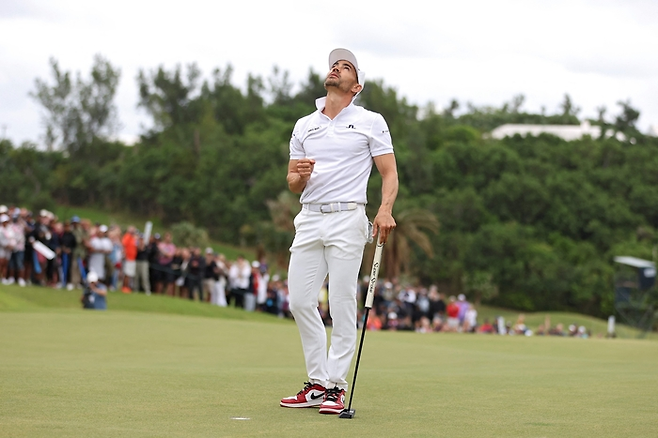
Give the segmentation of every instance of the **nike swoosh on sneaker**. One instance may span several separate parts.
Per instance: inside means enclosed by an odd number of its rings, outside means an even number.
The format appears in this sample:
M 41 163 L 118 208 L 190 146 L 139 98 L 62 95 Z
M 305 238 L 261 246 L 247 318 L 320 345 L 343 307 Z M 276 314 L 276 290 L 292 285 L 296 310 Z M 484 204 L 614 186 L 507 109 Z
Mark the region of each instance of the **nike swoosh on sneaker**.
M 324 397 L 324 394 L 314 395 L 316 394 L 311 394 L 310 397 L 312 400 L 320 399 L 318 398 Z

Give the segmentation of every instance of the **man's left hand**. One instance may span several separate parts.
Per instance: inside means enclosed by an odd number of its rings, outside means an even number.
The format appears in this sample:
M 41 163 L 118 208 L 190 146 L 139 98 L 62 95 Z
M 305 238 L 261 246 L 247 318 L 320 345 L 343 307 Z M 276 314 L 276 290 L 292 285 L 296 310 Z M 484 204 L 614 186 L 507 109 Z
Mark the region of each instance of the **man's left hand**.
M 379 241 L 382 243 L 386 243 L 390 234 L 396 227 L 396 223 L 391 213 L 383 211 L 379 211 L 373 222 L 373 239 L 376 239 L 378 233 L 380 234 Z

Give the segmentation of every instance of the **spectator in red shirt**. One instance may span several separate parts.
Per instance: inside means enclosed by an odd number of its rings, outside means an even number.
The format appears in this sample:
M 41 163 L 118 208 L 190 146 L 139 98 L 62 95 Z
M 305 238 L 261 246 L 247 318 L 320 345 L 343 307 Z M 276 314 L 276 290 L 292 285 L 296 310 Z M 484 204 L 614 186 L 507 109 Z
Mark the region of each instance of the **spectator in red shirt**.
M 136 270 L 137 245 L 135 236 L 136 230 L 134 226 L 130 225 L 123 237 L 121 242 L 123 247 L 125 260 L 123 266 L 124 277 L 123 282 L 122 292 L 129 293 L 132 291 L 132 283 L 135 276 Z
M 456 302 L 456 298 L 454 296 L 450 296 L 448 305 L 446 311 L 448 318 L 447 323 L 447 327 L 446 331 L 458 331 L 459 325 L 459 307 Z
M 493 325 L 490 323 L 488 319 L 485 319 L 483 324 L 478 328 L 477 332 L 479 333 L 483 333 L 490 334 L 495 333 L 495 329 Z

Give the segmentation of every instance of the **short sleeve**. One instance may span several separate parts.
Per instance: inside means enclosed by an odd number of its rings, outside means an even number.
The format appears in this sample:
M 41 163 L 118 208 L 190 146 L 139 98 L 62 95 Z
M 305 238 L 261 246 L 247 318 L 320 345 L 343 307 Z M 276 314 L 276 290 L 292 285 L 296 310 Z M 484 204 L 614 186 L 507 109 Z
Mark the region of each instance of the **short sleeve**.
M 305 158 L 306 154 L 301 140 L 301 131 L 300 120 L 295 125 L 291 136 L 290 143 L 290 160 L 297 160 Z
M 379 114 L 375 114 L 375 115 L 371 129 L 370 138 L 370 148 L 371 156 L 375 157 L 376 156 L 388 154 L 394 152 L 389 129 L 387 124 L 383 117 Z

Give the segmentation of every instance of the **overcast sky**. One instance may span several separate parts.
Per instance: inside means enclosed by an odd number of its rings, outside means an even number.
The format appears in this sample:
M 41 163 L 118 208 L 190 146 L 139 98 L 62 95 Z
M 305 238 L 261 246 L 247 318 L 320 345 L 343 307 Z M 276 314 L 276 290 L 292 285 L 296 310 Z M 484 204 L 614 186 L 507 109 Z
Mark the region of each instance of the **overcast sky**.
M 347 47 L 355 53 L 368 79 L 381 79 L 409 101 L 422 107 L 431 101 L 439 108 L 447 106 L 451 98 L 475 104 L 499 106 L 521 92 L 526 96 L 525 110 L 539 112 L 543 106 L 549 114 L 556 112 L 566 92 L 582 110 L 579 116 L 596 117 L 596 107 L 606 105 L 609 117 L 619 112 L 618 100 L 628 100 L 641 111 L 640 128 L 646 132 L 651 125 L 658 127 L 658 0 L 528 0 L 394 1 L 379 0 L 324 2 L 283 0 L 273 1 L 214 1 L 188 0 L 181 2 L 126 0 L 40 0 L 0 0 L 0 134 L 18 144 L 27 140 L 41 143 L 43 133 L 40 108 L 28 95 L 37 77 L 50 80 L 49 57 L 57 58 L 62 69 L 88 75 L 95 54 L 100 53 L 122 72 L 116 102 L 121 123 L 120 138 L 136 138 L 151 123 L 142 110 L 136 108 L 138 94 L 135 78 L 140 69 L 151 70 L 162 64 L 167 68 L 197 62 L 206 78 L 215 67 L 234 66 L 233 85 L 244 87 L 248 73 L 268 78 L 275 64 L 288 71 L 295 84 L 305 79 L 310 68 L 324 76 L 328 52 L 335 47 Z

